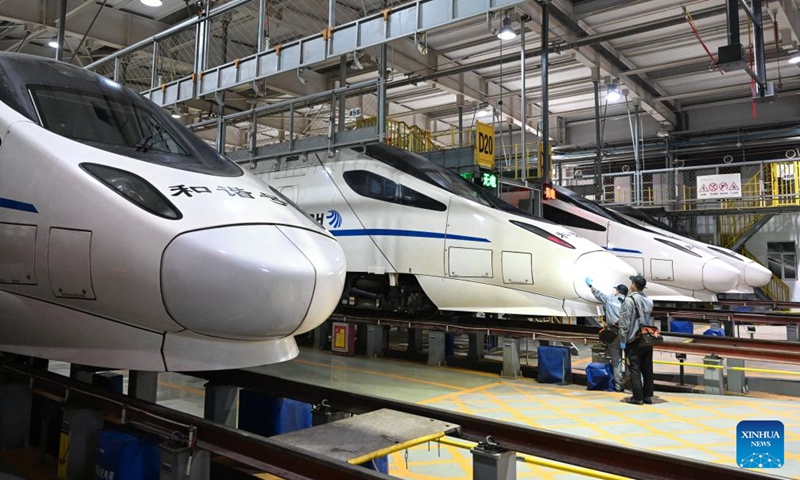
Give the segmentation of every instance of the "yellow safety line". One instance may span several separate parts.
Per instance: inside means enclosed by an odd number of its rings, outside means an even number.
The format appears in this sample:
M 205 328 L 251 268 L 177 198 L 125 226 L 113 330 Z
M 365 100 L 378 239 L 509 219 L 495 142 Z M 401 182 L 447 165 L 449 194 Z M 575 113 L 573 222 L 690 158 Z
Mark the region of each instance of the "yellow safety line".
M 685 362 L 684 363 L 672 361 L 653 361 L 654 364 L 679 365 L 712 369 L 724 369 L 748 372 L 771 373 L 789 375 L 800 375 L 800 372 L 794 371 L 787 371 L 767 369 L 744 367 L 730 367 L 719 365 L 711 365 L 695 363 Z
M 441 438 L 445 436 L 445 432 L 439 432 L 396 444 L 352 459 L 348 460 L 348 464 L 360 464 L 400 451 L 413 447 L 417 445 Z
M 586 468 L 545 459 L 525 454 L 517 453 L 517 457 L 521 458 L 524 462 L 544 467 L 600 479 L 609 480 L 626 480 L 629 478 Z M 465 449 L 471 449 L 474 445 L 447 437 L 443 437 L 438 440 L 440 443 Z

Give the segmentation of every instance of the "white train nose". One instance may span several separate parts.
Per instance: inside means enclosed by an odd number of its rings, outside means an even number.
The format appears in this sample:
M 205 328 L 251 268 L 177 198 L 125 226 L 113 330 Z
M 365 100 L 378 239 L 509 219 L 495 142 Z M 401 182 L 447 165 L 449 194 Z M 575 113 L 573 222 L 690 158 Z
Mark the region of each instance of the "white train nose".
M 585 300 L 593 302 L 598 302 L 584 280 L 589 277 L 592 281 L 594 287 L 607 294 L 613 294 L 614 287 L 620 284 L 630 285 L 630 277 L 638 272 L 632 267 L 612 254 L 606 252 L 598 251 L 582 255 L 576 262 L 572 271 L 574 288 L 579 297 Z
M 717 293 L 727 292 L 734 289 L 738 283 L 740 275 L 739 271 L 735 268 L 727 264 L 722 260 L 714 258 L 708 261 L 703 265 L 702 276 L 702 284 L 705 289 Z
M 755 262 L 750 262 L 745 268 L 744 274 L 745 282 L 748 286 L 758 288 L 765 286 L 772 279 L 772 272 L 767 268 Z
M 161 279 L 164 304 L 173 319 L 187 329 L 196 333 L 231 339 L 254 340 L 279 338 L 313 328 L 324 321 L 336 306 L 341 294 L 344 278 L 344 253 L 336 241 L 320 234 L 298 228 L 268 225 L 247 225 L 211 229 L 185 233 L 174 239 L 163 253 Z

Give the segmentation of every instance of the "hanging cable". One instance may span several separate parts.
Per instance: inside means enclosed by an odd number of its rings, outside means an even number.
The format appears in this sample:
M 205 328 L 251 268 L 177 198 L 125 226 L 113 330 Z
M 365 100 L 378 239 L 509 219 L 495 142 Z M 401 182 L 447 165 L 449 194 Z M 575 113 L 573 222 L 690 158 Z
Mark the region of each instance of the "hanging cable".
M 79 43 L 73 51 L 72 55 L 66 63 L 71 63 L 77 54 L 87 37 L 99 15 L 101 13 L 107 2 L 107 0 L 103 0 L 98 10 Z
M 695 36 L 711 60 L 715 70 L 716 68 L 723 75 L 725 74 L 719 65 L 717 60 L 714 56 L 710 51 L 705 43 L 700 36 L 699 32 L 690 13 L 684 5 L 682 8 L 686 19 L 692 30 Z
M 773 24 L 774 35 L 774 39 L 776 48 L 776 60 L 778 79 L 778 83 L 777 85 L 779 89 L 782 88 L 782 79 L 780 67 L 780 52 L 781 50 L 779 42 L 779 28 L 777 16 L 775 16 Z

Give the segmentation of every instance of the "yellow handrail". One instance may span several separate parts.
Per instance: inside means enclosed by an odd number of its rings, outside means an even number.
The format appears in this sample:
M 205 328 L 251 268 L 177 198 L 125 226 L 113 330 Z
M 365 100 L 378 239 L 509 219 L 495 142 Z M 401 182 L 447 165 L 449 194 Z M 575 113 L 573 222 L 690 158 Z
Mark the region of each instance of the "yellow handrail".
M 770 297 L 771 300 L 776 301 L 791 301 L 791 290 L 787 284 L 779 277 L 773 274 L 767 285 L 762 288 L 765 294 Z M 758 259 L 751 253 L 744 248 L 741 251 L 743 256 L 760 263 Z

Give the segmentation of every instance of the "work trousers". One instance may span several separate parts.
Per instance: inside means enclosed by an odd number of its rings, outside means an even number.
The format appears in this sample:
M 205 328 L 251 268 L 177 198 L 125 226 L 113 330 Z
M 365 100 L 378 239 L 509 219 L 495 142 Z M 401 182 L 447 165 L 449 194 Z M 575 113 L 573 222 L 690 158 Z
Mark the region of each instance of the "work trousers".
M 654 392 L 653 355 L 653 348 L 650 346 L 646 347 L 641 345 L 641 338 L 631 342 L 626 345 L 626 354 L 629 364 L 630 379 L 632 388 L 633 399 L 641 402 L 645 398 L 652 397 Z
M 624 387 L 622 350 L 617 340 L 608 345 L 608 351 L 611 361 L 613 373 L 614 387 L 616 391 L 623 391 Z

